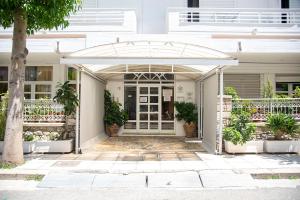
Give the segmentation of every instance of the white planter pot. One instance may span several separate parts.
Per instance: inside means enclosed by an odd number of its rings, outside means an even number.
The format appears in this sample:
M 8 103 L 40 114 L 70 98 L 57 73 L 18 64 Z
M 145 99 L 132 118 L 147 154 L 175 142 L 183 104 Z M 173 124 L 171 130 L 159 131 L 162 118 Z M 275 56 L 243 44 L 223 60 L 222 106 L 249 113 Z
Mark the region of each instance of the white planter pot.
M 29 141 L 24 141 L 23 144 L 23 152 L 26 153 L 30 153 L 34 151 L 35 146 L 35 142 Z M 0 153 L 4 152 L 3 151 L 4 143 L 3 141 L 0 141 Z
M 248 141 L 244 144 L 243 145 L 237 144 L 239 145 L 235 145 L 231 142 L 227 141 L 225 141 L 225 151 L 229 153 L 262 153 L 263 151 L 263 147 L 264 141 L 262 140 L 258 140 L 256 141 Z
M 32 153 L 34 151 L 35 147 L 35 142 L 31 141 L 23 141 L 23 152 L 26 153 Z
M 73 149 L 73 141 L 71 138 L 70 140 L 66 140 L 48 141 L 36 141 L 35 146 L 35 152 L 42 153 L 68 153 L 72 151 Z
M 272 153 L 296 153 L 300 152 L 300 140 L 266 140 L 264 143 L 264 148 L 265 152 Z

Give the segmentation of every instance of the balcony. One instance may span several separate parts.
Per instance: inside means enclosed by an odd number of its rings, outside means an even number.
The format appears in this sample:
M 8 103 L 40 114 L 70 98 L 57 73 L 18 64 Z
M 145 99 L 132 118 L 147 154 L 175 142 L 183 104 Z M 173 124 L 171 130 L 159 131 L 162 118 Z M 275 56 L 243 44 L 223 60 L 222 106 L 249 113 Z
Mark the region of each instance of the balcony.
M 218 26 L 233 26 L 258 27 L 289 27 L 297 25 L 300 25 L 300 9 L 238 9 L 234 8 L 230 9 L 216 9 L 194 8 L 168 8 L 168 29 L 170 32 L 175 31 L 195 31 L 200 30 L 201 25 Z

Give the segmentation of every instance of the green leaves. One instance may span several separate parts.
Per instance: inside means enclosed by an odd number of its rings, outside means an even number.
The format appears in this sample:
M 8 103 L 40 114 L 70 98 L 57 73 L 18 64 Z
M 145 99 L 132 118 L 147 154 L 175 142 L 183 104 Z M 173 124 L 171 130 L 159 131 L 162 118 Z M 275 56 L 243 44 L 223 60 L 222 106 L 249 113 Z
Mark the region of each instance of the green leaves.
M 226 141 L 230 141 L 235 145 L 239 144 L 243 144 L 252 139 L 253 137 L 253 133 L 255 133 L 256 129 L 256 127 L 254 123 L 250 123 L 250 114 L 249 112 L 241 111 L 240 113 L 236 114 L 232 113 L 231 120 L 230 118 L 229 126 L 223 129 L 223 136 Z
M 225 87 L 224 90 L 224 94 L 227 95 L 231 95 L 232 97 L 232 99 L 238 99 L 239 97 L 237 92 L 235 88 L 233 87 Z
M 74 13 L 81 8 L 81 0 L 1 0 L 0 7 L 0 25 L 6 28 L 11 27 L 14 21 L 13 15 L 16 10 L 19 9 L 23 10 L 24 15 L 27 19 L 27 33 L 32 34 L 36 31 L 43 29 L 48 30 L 53 29 L 66 28 L 68 25 L 68 21 L 64 19 L 70 15 L 70 14 Z
M 74 114 L 76 112 L 76 108 L 79 104 L 79 100 L 77 95 L 75 89 L 69 85 L 69 81 L 64 82 L 66 83 L 58 83 L 57 88 L 59 89 L 57 89 L 55 97 L 52 99 L 59 103 L 64 105 L 65 114 L 68 115 Z
M 279 114 L 272 114 L 267 117 L 267 122 L 266 124 L 267 126 L 271 131 L 275 137 L 275 139 L 283 139 L 281 138 L 285 135 L 291 135 L 295 132 L 297 128 L 296 124 L 296 120 L 291 116 L 287 114 L 281 113 L 277 113 Z
M 183 120 L 188 123 L 195 122 L 196 124 L 198 119 L 197 110 L 197 106 L 195 104 L 188 102 L 175 102 L 175 107 L 177 111 L 177 112 L 176 116 L 177 120 Z

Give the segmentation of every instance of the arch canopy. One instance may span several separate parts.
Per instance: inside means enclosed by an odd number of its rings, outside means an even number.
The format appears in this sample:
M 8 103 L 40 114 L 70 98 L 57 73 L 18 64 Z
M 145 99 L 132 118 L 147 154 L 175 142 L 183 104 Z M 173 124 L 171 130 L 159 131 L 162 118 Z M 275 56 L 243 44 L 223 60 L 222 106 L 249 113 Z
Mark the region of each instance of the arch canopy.
M 88 48 L 71 53 L 61 58 L 61 64 L 70 64 L 81 65 L 86 68 L 95 73 L 103 73 L 108 71 L 111 73 L 129 73 L 127 65 L 136 66 L 166 65 L 175 66 L 181 66 L 181 69 L 186 69 L 187 73 L 189 69 L 193 73 L 198 72 L 202 74 L 202 75 L 217 67 L 224 66 L 233 66 L 238 65 L 238 60 L 237 60 L 222 52 L 210 48 L 192 44 L 168 41 L 126 41 L 128 42 L 111 43 Z M 171 73 L 175 73 L 177 72 L 172 69 Z M 125 66 L 121 68 L 115 66 Z M 149 70 L 152 67 L 148 67 Z

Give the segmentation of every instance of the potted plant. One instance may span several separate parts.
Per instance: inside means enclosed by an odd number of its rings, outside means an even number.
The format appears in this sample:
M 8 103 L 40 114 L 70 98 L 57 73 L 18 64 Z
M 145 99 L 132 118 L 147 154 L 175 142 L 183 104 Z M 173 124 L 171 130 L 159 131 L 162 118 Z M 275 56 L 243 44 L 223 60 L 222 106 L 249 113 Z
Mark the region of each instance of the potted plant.
M 231 153 L 258 153 L 263 152 L 263 141 L 258 140 L 254 140 L 253 133 L 255 133 L 256 129 L 256 127 L 254 123 L 250 123 L 250 113 L 245 111 L 238 111 L 240 112 L 232 113 L 229 123 L 228 127 L 224 128 L 223 133 L 223 137 L 225 141 L 225 148 L 226 152 Z
M 34 151 L 35 147 L 34 136 L 32 132 L 26 131 L 23 135 L 23 153 L 30 153 Z
M 198 116 L 197 111 L 197 107 L 195 104 L 188 102 L 175 102 L 175 107 L 177 111 L 177 114 L 175 115 L 178 121 L 182 120 L 186 122 L 184 124 L 183 126 L 185 131 L 186 137 L 194 137 L 196 132 Z
M 120 128 L 120 127 L 124 125 L 128 119 L 128 117 L 127 113 L 123 110 L 121 108 L 121 104 L 117 102 L 112 99 L 111 94 L 108 90 L 105 90 L 104 99 L 105 97 L 105 112 L 104 121 L 106 130 L 106 134 L 112 137 L 118 136 L 118 132 Z
M 293 140 L 293 137 L 295 132 L 297 128 L 296 121 L 293 117 L 287 114 L 281 113 L 277 113 L 279 114 L 272 114 L 267 117 L 266 127 L 267 126 L 273 136 L 272 138 L 267 138 L 269 139 L 265 141 L 264 147 L 266 152 L 273 153 L 281 153 L 296 152 L 300 152 L 300 141 L 298 140 Z
M 56 94 L 53 100 L 56 101 L 61 104 L 64 105 L 64 113 L 66 117 L 65 133 L 63 134 L 62 138 L 65 139 L 68 137 L 68 122 L 72 115 L 74 115 L 76 112 L 76 107 L 79 106 L 79 101 L 78 97 L 74 88 L 70 86 L 69 81 L 67 81 L 62 84 L 63 83 L 58 83 L 57 88 Z

